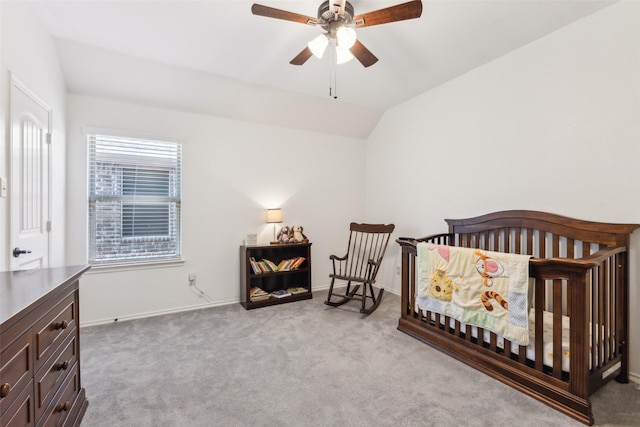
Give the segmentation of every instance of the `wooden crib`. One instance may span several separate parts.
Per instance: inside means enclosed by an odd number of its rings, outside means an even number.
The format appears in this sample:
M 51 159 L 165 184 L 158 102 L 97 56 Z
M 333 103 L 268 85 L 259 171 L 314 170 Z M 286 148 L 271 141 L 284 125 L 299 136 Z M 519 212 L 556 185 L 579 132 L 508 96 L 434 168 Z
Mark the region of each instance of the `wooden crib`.
M 518 210 L 498 212 L 468 219 L 446 220 L 450 232 L 417 239 L 401 238 L 397 240 L 402 249 L 402 311 L 397 329 L 422 341 L 588 425 L 594 423 L 589 396 L 612 378 L 623 383 L 628 383 L 628 270 L 629 234 L 640 225 L 602 223 L 578 220 L 542 212 Z M 463 324 L 446 316 L 419 309 L 416 305 L 417 279 L 417 246 L 420 242 L 530 255 L 529 274 L 533 288 L 530 332 L 531 348 L 516 345 L 489 331 Z M 543 319 L 552 319 L 552 342 L 546 345 L 553 348 L 552 361 L 543 361 Z M 563 370 L 563 324 L 570 325 L 568 333 L 568 363 Z

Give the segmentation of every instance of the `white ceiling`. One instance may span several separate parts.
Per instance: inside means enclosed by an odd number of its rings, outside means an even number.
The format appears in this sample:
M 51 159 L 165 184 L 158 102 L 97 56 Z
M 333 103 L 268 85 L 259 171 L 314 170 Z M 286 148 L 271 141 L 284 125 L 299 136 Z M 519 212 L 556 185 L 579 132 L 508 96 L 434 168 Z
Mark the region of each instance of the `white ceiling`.
M 599 0 L 424 0 L 422 18 L 358 29 L 358 39 L 380 59 L 367 69 L 355 60 L 337 67 L 337 101 L 329 97 L 329 60 L 312 58 L 302 66 L 289 65 L 289 61 L 322 29 L 297 23 L 251 15 L 253 1 L 231 0 L 169 1 L 133 1 L 129 0 L 89 1 L 48 0 L 29 2 L 55 40 L 70 93 L 98 95 L 241 120 L 324 132 L 366 139 L 385 110 L 554 31 L 613 3 Z M 322 0 L 307 1 L 257 0 L 261 4 L 315 17 Z M 357 15 L 398 4 L 404 0 L 369 1 L 350 0 Z

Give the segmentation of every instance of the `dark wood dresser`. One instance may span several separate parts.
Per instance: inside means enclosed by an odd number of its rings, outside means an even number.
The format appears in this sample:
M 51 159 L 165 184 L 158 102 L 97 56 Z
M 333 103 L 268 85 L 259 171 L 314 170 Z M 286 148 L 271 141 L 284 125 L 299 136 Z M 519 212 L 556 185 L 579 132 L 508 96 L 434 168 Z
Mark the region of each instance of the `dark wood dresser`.
M 7 272 L 0 272 L 0 426 L 79 426 L 88 404 L 80 379 L 79 310 L 79 278 L 90 266 L 61 267 Z

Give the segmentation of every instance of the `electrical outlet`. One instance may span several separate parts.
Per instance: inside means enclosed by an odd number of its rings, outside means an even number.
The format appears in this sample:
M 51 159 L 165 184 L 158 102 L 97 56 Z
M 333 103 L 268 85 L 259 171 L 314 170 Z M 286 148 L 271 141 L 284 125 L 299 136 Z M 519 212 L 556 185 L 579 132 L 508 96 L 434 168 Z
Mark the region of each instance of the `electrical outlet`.
M 396 266 L 396 274 L 399 275 L 401 274 L 401 268 L 400 266 Z
M 4 198 L 7 197 L 7 190 L 8 192 L 7 183 L 7 179 L 4 177 L 0 177 L 0 197 Z
M 191 285 L 195 285 L 196 278 L 196 274 L 194 273 L 189 273 L 188 277 L 190 286 Z

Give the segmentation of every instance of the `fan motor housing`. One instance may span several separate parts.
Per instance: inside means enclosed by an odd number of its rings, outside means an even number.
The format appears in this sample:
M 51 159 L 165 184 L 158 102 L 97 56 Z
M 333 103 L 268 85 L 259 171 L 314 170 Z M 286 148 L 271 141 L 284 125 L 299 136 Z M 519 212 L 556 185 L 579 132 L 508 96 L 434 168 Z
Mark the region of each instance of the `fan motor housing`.
M 319 7 L 317 17 L 323 21 L 327 22 L 327 23 L 335 19 L 334 14 L 330 6 L 333 1 L 324 1 Z M 354 10 L 352 5 L 346 0 L 344 10 L 344 15 L 345 21 L 351 21 L 354 15 Z

